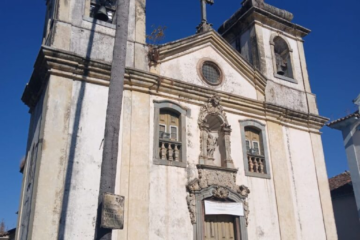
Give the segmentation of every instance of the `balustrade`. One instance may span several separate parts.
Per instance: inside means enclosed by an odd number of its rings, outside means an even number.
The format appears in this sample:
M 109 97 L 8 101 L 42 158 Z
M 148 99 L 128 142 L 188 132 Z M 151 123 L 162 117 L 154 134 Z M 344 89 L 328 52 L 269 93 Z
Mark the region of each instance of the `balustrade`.
M 265 159 L 264 156 L 248 154 L 248 164 L 249 172 L 256 173 L 264 174 L 268 173 L 266 171 Z
M 177 161 L 179 162 L 181 161 L 180 157 L 181 143 L 162 139 L 160 139 L 159 146 L 159 156 L 161 160 L 173 161 Z

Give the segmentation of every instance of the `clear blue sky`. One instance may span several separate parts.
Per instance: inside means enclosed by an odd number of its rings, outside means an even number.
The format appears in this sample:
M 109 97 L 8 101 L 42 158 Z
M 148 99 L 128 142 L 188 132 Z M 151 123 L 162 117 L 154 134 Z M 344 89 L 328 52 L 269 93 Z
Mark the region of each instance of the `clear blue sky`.
M 1 186 L 0 209 L 0 218 L 5 220 L 9 228 L 15 227 L 17 219 L 16 212 L 18 208 L 22 177 L 19 171 L 19 163 L 25 152 L 29 120 L 28 108 L 22 103 L 20 99 L 25 86 L 31 75 L 34 62 L 40 48 L 45 10 L 45 0 L 19 0 L 15 9 L 13 1 L 3 1 L 0 22 L 1 35 L 0 42 L 0 101 L 3 107 L 0 116 L 0 178 Z M 360 93 L 360 46 L 359 42 L 360 36 L 360 0 L 339 1 L 335 0 L 267 0 L 266 2 L 281 8 L 287 9 L 295 15 L 294 22 L 313 30 L 311 34 L 305 38 L 305 48 L 312 90 L 317 96 L 317 100 L 321 115 L 334 119 L 341 117 L 356 110 L 351 101 Z M 149 26 L 156 25 L 167 26 L 165 41 L 176 40 L 193 34 L 200 20 L 200 4 L 198 0 L 171 1 L 167 0 L 147 0 L 147 20 L 148 32 L 152 30 Z M 346 157 L 340 132 L 324 127 L 323 132 L 323 141 L 327 167 L 329 176 L 333 176 L 347 169 Z M 239 8 L 242 0 L 215 0 L 215 5 L 208 7 L 208 18 L 216 29 Z

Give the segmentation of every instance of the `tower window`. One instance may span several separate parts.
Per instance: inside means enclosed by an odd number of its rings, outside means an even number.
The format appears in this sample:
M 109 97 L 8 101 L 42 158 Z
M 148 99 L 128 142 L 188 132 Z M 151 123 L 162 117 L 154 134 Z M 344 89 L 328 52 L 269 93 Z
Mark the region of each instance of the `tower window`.
M 279 36 L 274 34 L 270 42 L 272 49 L 273 62 L 274 72 L 275 77 L 295 83 L 297 83 L 297 82 L 294 78 L 293 71 L 292 54 L 292 50 L 289 45 L 285 39 Z
M 95 18 L 95 19 L 110 23 L 114 23 L 115 13 L 117 0 L 90 0 L 90 11 L 89 15 L 91 18 Z

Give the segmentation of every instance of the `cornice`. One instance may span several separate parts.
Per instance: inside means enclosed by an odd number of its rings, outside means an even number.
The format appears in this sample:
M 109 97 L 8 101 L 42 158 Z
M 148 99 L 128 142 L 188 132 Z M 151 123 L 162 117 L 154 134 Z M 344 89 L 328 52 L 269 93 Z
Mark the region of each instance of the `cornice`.
M 126 90 L 143 92 L 154 95 L 177 99 L 199 106 L 210 97 L 216 94 L 221 98 L 221 103 L 227 111 L 236 111 L 255 115 L 262 119 L 300 126 L 307 128 L 311 131 L 316 132 L 329 120 L 323 117 L 302 112 L 291 110 L 284 107 L 219 91 L 169 78 L 132 68 L 126 68 L 125 75 L 124 89 Z M 47 47 L 42 47 L 38 56 L 32 76 L 24 91 L 22 98 L 23 102 L 31 108 L 35 106 L 45 87 L 49 76 L 51 75 L 60 76 L 73 80 L 83 81 L 104 86 L 109 86 L 111 66 L 108 62 L 94 61 L 77 56 L 72 53 L 57 50 Z
M 249 8 L 245 7 L 241 8 L 229 19 L 225 22 L 219 27 L 218 31 L 223 37 L 231 33 L 236 35 L 243 31 L 239 30 L 245 27 L 245 28 L 250 25 L 256 21 L 260 22 L 265 25 L 268 25 L 274 28 L 287 33 L 301 38 L 306 36 L 312 31 L 308 29 L 276 15 L 260 7 L 253 6 Z

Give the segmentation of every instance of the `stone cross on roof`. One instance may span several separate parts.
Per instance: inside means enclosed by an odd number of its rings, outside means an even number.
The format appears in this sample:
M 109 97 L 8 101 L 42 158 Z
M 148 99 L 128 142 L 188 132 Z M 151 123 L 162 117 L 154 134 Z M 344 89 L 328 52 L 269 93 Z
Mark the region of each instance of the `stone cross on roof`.
M 207 21 L 207 15 L 206 8 L 206 4 L 210 4 L 210 5 L 214 4 L 214 0 L 200 0 L 201 6 L 201 22 L 197 27 L 197 33 L 199 33 L 207 31 L 211 29 L 212 24 L 209 24 Z

